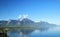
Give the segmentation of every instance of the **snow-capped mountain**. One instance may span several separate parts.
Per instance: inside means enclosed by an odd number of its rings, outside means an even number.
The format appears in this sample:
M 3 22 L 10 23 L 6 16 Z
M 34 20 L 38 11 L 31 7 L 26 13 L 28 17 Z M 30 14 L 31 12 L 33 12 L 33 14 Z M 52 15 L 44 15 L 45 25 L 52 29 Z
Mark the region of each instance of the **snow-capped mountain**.
M 34 23 L 35 22 L 27 18 L 25 18 L 21 21 L 20 21 L 22 25 L 30 25 Z
M 37 24 L 40 28 L 41 31 L 48 30 L 50 28 L 52 28 L 56 26 L 55 24 L 51 24 L 47 22 L 41 21 L 42 22 L 37 22 Z
M 11 26 L 9 25 L 14 26 L 18 26 L 19 23 L 19 26 L 29 26 L 27 27 L 32 26 L 38 25 L 36 26 L 40 27 L 39 30 L 44 31 L 45 30 L 49 30 L 47 29 L 57 26 L 55 24 L 51 24 L 47 22 L 42 21 L 40 22 L 35 22 L 27 18 L 23 18 L 20 22 L 20 20 L 16 20 L 4 21 L 0 21 L 0 27 L 2 25 L 3 26 L 7 25 Z M 30 29 L 26 30 L 27 33 L 28 30 Z M 23 32 L 25 31 L 23 30 L 22 30 Z

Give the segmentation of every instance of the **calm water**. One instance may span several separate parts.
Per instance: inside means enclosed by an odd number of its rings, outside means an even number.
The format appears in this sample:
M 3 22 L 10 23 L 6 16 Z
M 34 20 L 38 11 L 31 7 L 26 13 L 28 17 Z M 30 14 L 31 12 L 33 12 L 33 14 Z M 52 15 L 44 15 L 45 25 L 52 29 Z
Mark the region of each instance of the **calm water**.
M 29 37 L 60 37 L 60 27 L 56 27 L 51 29 L 50 29 L 46 31 L 41 31 L 43 32 L 37 31 L 37 30 L 33 32 L 26 36 Z M 10 31 L 12 32 L 8 32 L 8 35 L 11 37 L 20 37 L 20 33 L 19 33 L 16 31 Z

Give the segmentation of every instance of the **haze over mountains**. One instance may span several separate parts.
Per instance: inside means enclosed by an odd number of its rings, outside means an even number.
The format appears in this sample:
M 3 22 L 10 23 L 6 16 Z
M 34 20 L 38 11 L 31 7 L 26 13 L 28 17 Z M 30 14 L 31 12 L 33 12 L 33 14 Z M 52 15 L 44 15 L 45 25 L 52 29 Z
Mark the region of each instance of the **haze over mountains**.
M 0 21 L 0 26 L 4 26 L 8 24 L 10 27 L 10 25 L 13 26 L 17 25 L 16 26 L 18 25 L 25 26 L 35 26 L 35 25 L 41 28 L 38 28 L 42 31 L 47 30 L 50 28 L 57 26 L 55 24 L 51 24 L 47 22 L 42 21 L 40 22 L 35 22 L 27 18 L 23 18 L 20 22 L 20 20 L 11 20 L 7 21 L 3 20 Z
M 56 25 L 55 24 L 51 24 L 47 22 L 42 21 L 38 22 L 35 22 L 28 18 L 22 18 L 24 19 L 19 20 L 21 19 L 15 20 L 7 20 L 9 21 L 5 20 L 1 20 L 0 23 L 0 27 L 7 27 L 5 26 L 9 27 L 12 26 L 13 28 L 13 26 L 17 27 L 21 27 L 23 28 L 19 30 L 20 29 L 14 30 L 14 29 L 9 32 L 8 31 L 9 35 L 12 35 L 16 33 L 18 30 L 23 33 L 23 35 L 26 35 L 31 33 L 37 30 L 42 31 L 40 32 L 47 31 L 51 28 L 56 27 Z M 18 31 L 18 34 L 17 35 L 20 35 Z M 15 36 L 16 36 L 15 34 L 14 37 Z M 25 28 L 24 29 L 24 27 L 25 27 Z M 40 35 L 40 34 L 39 33 L 39 35 Z

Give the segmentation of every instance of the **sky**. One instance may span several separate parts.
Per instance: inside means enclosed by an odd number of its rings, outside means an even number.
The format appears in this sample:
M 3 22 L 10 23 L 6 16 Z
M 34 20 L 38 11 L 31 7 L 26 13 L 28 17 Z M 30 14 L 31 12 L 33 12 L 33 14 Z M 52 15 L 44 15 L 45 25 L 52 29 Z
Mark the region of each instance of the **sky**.
M 60 25 L 60 0 L 0 0 L 0 20 L 13 19 L 18 19 L 18 16 L 21 15 L 28 15 L 28 18 L 35 21 L 43 21 L 55 24 Z

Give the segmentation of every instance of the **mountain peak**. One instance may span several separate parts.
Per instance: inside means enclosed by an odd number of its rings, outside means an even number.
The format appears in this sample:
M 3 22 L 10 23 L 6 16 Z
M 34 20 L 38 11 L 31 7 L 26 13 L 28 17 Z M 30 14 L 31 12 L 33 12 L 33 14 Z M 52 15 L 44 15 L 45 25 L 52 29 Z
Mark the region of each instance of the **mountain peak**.
M 28 15 L 20 15 L 19 14 L 18 19 L 20 19 L 20 21 L 24 19 L 28 18 Z
M 25 18 L 21 21 L 22 25 L 24 25 L 31 24 L 35 22 L 27 18 Z

